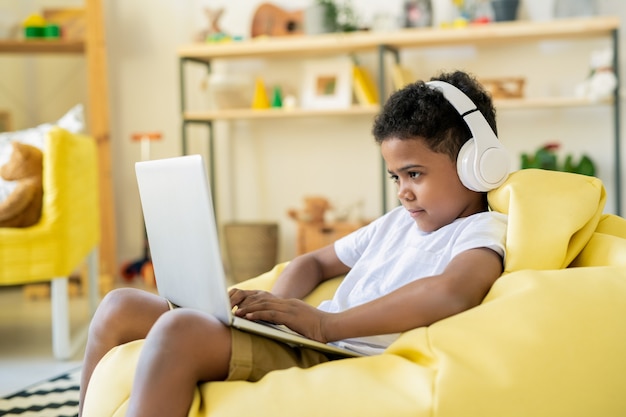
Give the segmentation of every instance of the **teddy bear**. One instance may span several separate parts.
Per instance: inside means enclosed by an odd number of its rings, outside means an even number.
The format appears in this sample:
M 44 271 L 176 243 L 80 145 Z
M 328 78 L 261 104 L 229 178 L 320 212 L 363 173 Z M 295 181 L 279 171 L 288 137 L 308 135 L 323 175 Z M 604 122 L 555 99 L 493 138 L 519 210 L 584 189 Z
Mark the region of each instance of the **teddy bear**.
M 0 204 L 0 227 L 27 227 L 36 224 L 40 219 L 43 201 L 43 187 L 42 183 L 43 165 L 43 154 L 39 148 L 15 141 L 11 143 L 13 148 L 10 158 L 0 169 L 0 176 L 7 181 L 15 181 L 15 188 Z
M 591 56 L 591 74 L 585 81 L 576 86 L 575 92 L 577 97 L 586 98 L 594 102 L 602 101 L 611 97 L 617 87 L 617 78 L 614 72 L 613 63 L 613 51 L 609 49 L 594 51 Z
M 289 217 L 299 222 L 314 223 L 324 223 L 326 211 L 332 208 L 328 200 L 323 197 L 311 196 L 304 198 L 304 208 L 300 210 L 292 209 L 288 210 Z

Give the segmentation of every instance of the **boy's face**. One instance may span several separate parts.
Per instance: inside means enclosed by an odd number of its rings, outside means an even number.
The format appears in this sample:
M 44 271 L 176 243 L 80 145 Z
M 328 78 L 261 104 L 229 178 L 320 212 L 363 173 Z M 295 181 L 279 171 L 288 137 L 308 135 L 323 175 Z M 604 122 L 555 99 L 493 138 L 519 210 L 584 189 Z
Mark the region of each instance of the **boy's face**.
M 486 210 L 482 194 L 471 191 L 462 185 L 457 173 L 456 161 L 452 161 L 448 155 L 434 152 L 428 148 L 423 140 L 419 138 L 402 140 L 395 138 L 388 138 L 381 143 L 381 151 L 391 178 L 396 182 L 398 189 L 398 197 L 404 207 L 415 221 L 420 230 L 427 232 L 432 232 L 452 222 L 458 218 L 468 216 Z

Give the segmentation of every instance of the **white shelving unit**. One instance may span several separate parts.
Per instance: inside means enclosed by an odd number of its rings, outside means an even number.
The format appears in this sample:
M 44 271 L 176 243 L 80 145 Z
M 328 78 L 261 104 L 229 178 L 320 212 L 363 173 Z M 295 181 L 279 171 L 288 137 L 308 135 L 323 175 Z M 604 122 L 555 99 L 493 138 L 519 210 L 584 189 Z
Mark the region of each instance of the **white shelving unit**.
M 592 17 L 539 22 L 519 21 L 487 24 L 458 29 L 440 29 L 432 28 L 410 29 L 382 33 L 374 32 L 362 32 L 308 36 L 268 38 L 238 42 L 211 44 L 194 44 L 181 46 L 178 51 L 180 71 L 183 154 L 187 149 L 187 127 L 191 124 L 206 124 L 209 129 L 210 174 L 212 183 L 215 177 L 213 158 L 213 122 L 222 120 L 261 119 L 282 119 L 304 117 L 331 117 L 375 114 L 380 106 L 363 107 L 359 106 L 341 110 L 279 109 L 257 110 L 240 109 L 232 110 L 191 110 L 187 108 L 187 84 L 185 78 L 185 66 L 192 63 L 205 65 L 210 73 L 212 61 L 253 58 L 266 59 L 298 59 L 332 55 L 344 55 L 356 53 L 375 53 L 378 58 L 377 72 L 380 94 L 384 98 L 388 75 L 384 58 L 390 53 L 398 61 L 400 51 L 406 49 L 460 46 L 468 45 L 485 47 L 535 41 L 607 38 L 612 41 L 615 74 L 619 74 L 618 61 L 618 41 L 619 19 L 612 17 Z M 573 97 L 554 97 L 496 100 L 496 108 L 508 109 L 569 108 L 602 105 L 612 109 L 614 122 L 613 133 L 616 213 L 621 214 L 621 148 L 618 87 L 611 103 L 597 103 Z M 386 211 L 386 171 L 382 168 L 382 212 Z

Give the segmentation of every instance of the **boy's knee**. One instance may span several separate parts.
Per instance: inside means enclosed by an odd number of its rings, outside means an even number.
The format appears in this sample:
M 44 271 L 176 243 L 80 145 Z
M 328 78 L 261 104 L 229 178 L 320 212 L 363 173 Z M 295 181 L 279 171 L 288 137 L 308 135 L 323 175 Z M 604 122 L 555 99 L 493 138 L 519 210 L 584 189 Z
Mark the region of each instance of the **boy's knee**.
M 218 333 L 222 333 L 225 327 L 223 324 L 213 317 L 188 309 L 175 309 L 161 316 L 154 325 L 151 331 L 153 336 L 169 340 L 178 340 L 176 341 L 186 340 L 193 341 L 203 337 L 214 338 Z
M 136 296 L 135 293 L 138 290 L 130 288 L 119 288 L 111 291 L 106 294 L 98 307 L 97 314 L 105 315 L 109 316 L 118 314 L 131 307 Z
M 151 332 L 158 333 L 166 337 L 175 337 L 184 335 L 191 331 L 194 326 L 192 323 L 198 320 L 194 314 L 190 314 L 189 310 L 183 309 L 175 309 L 160 317 L 155 324 Z
M 98 331 L 100 329 L 109 330 L 124 323 L 132 313 L 133 309 L 137 307 L 137 292 L 138 290 L 130 288 L 121 288 L 112 290 L 105 295 L 98 307 L 90 326 L 90 332 Z
M 231 351 L 231 336 L 230 329 L 214 317 L 188 309 L 180 308 L 171 311 L 159 317 L 147 336 L 143 352 L 150 357 L 156 358 L 164 364 L 173 361 L 178 372 L 185 372 L 197 381 L 206 380 L 221 380 L 227 377 Z

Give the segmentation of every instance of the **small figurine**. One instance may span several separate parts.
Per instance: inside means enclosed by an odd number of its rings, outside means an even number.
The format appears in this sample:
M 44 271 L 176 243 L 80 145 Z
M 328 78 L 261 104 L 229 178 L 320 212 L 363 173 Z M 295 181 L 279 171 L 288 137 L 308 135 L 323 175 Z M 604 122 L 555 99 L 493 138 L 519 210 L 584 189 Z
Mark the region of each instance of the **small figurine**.
M 270 102 L 268 97 L 263 79 L 259 77 L 256 79 L 255 86 L 255 90 L 252 104 L 252 108 L 257 110 L 270 108 Z
M 196 42 L 205 42 L 209 39 L 217 37 L 221 37 L 225 36 L 224 32 L 220 29 L 219 20 L 222 16 L 224 12 L 224 8 L 219 8 L 215 9 L 213 8 L 205 7 L 204 12 L 207 17 L 209 24 L 208 28 L 201 31 L 196 35 Z
M 614 92 L 617 86 L 617 79 L 614 72 L 613 65 L 613 51 L 608 49 L 593 52 L 591 58 L 591 71 L 589 77 L 583 82 L 576 87 L 576 96 L 588 99 L 595 102 L 604 100 L 610 98 Z

